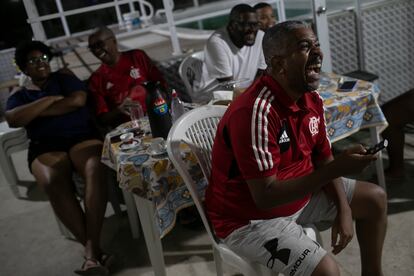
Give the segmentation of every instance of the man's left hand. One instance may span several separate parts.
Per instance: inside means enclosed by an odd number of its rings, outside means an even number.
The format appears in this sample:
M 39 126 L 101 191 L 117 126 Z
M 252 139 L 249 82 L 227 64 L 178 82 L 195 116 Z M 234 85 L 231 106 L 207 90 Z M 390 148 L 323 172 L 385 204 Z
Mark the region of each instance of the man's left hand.
M 345 210 L 339 211 L 331 229 L 332 246 L 333 248 L 332 253 L 336 255 L 344 249 L 352 239 L 354 234 L 352 215 L 350 208 L 348 208 Z

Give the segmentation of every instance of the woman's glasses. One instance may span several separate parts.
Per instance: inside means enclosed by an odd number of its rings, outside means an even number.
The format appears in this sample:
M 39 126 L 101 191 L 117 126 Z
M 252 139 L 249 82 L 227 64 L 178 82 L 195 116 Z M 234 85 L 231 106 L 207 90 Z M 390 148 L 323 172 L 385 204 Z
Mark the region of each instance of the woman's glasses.
M 49 61 L 49 56 L 45 54 L 42 55 L 37 57 L 33 57 L 28 59 L 27 63 L 31 65 L 38 64 L 36 63 L 42 62 L 44 63 Z

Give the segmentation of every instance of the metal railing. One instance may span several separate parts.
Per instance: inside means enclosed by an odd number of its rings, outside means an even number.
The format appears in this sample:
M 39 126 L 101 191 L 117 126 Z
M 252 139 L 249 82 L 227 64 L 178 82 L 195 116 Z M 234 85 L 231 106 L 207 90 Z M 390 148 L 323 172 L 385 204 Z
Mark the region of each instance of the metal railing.
M 68 23 L 67 17 L 110 8 L 114 8 L 116 13 L 118 27 L 124 27 L 124 21 L 121 12 L 120 6 L 128 4 L 129 8 L 129 12 L 135 12 L 135 8 L 134 3 L 138 3 L 141 21 L 148 27 L 139 32 L 151 31 L 150 21 L 156 15 L 161 16 L 163 13 L 167 18 L 167 22 L 152 27 L 155 28 L 161 28 L 172 24 L 175 25 L 188 23 L 214 17 L 220 15 L 228 14 L 232 6 L 241 2 L 239 1 L 220 1 L 220 5 L 226 7 L 222 9 L 214 11 L 208 10 L 209 5 L 217 8 L 218 3 L 206 4 L 200 6 L 198 0 L 193 0 L 193 7 L 181 11 L 177 11 L 170 15 L 169 13 L 174 7 L 174 1 L 170 0 L 164 0 L 164 6 L 168 5 L 168 7 L 155 12 L 153 6 L 147 0 L 115 0 L 111 2 L 85 7 L 65 11 L 60 0 L 55 0 L 56 5 L 58 12 L 45 15 L 39 16 L 34 0 L 23 0 L 28 16 L 27 22 L 31 25 L 35 39 L 50 42 L 55 42 L 84 35 L 90 32 L 90 30 L 85 30 L 78 32 L 72 32 Z M 44 30 L 42 23 L 54 19 L 60 19 L 65 35 L 52 38 L 48 37 Z M 277 9 L 280 20 L 283 21 L 286 19 L 283 0 L 269 0 L 263 2 L 274 3 Z M 252 4 L 258 2 L 252 0 L 247 3 Z M 197 14 L 193 12 L 197 10 Z

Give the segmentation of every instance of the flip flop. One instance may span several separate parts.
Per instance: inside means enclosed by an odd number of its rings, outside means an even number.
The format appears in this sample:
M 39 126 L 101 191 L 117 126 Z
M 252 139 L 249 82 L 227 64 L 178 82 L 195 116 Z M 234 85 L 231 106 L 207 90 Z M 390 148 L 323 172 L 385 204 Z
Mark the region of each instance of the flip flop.
M 115 260 L 115 256 L 111 254 L 106 253 L 102 253 L 100 258 L 100 262 L 105 268 L 109 269 L 109 267 L 113 264 Z
M 83 264 L 82 265 L 81 269 L 78 269 L 74 271 L 76 274 L 81 275 L 92 276 L 90 275 L 102 276 L 100 275 L 104 276 L 108 275 L 109 272 L 107 268 L 102 265 L 99 261 L 94 258 L 85 258 L 85 260 Z M 91 265 L 87 267 L 86 266 L 87 262 L 91 262 L 95 263 Z

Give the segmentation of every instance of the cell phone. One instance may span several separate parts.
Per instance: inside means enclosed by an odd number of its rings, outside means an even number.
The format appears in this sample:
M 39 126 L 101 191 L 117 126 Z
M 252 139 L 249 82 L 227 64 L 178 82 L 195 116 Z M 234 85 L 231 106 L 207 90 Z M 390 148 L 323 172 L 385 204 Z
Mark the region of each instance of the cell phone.
M 388 143 L 388 141 L 389 140 L 385 139 L 384 140 L 375 145 L 374 146 L 367 149 L 365 154 L 374 154 L 383 149 L 387 147 Z
M 337 91 L 342 92 L 350 92 L 354 90 L 355 89 L 357 85 L 357 81 L 356 80 L 354 81 L 346 81 L 340 84 L 339 85 Z

